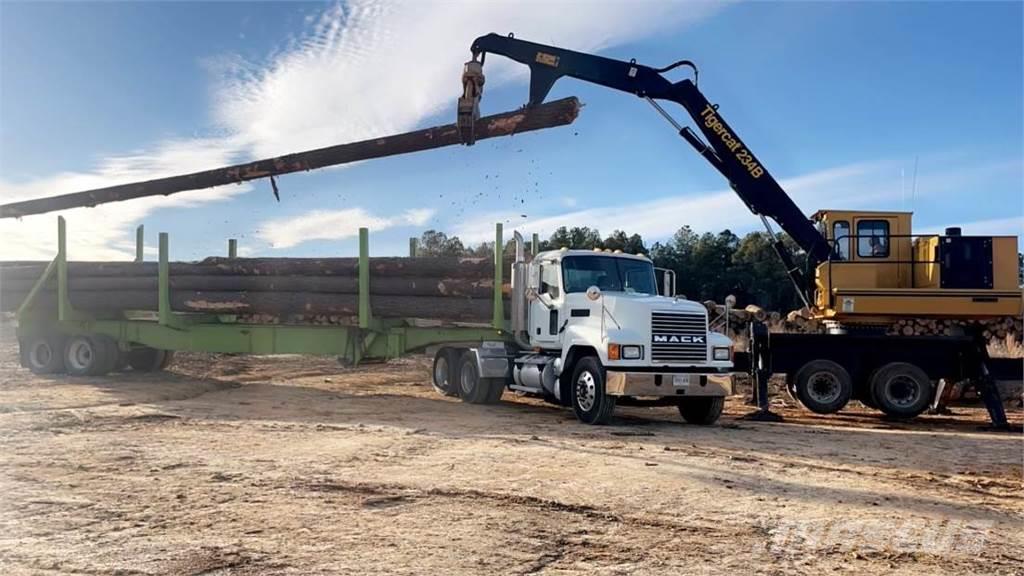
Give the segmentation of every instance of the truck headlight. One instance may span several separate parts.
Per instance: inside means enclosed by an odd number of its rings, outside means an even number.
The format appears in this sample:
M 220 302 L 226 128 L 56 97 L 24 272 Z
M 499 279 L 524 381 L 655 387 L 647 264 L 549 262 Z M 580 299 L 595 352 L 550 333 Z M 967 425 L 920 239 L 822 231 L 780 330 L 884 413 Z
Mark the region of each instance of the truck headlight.
M 642 358 L 642 347 L 637 345 L 623 345 L 621 348 L 621 355 L 622 359 L 627 360 L 638 360 Z
M 731 359 L 731 347 L 713 347 L 713 359 L 716 361 L 727 361 Z

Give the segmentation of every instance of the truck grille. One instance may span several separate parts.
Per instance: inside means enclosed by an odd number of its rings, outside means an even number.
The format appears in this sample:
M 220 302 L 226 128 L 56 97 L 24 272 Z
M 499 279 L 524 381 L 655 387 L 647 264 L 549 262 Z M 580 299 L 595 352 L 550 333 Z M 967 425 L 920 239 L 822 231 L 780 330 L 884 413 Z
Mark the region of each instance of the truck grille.
M 651 357 L 653 363 L 672 364 L 681 364 L 702 363 L 707 361 L 707 324 L 705 315 L 693 313 L 652 312 L 652 336 Z

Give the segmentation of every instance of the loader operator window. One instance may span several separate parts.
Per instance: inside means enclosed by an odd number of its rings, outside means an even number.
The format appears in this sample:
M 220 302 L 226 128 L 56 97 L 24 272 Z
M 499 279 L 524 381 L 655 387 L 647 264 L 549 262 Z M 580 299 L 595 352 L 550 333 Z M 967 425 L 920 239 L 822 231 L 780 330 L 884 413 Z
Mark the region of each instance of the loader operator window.
M 849 260 L 850 252 L 850 230 L 849 223 L 845 221 L 836 221 L 833 225 L 833 230 L 834 252 L 839 260 Z
M 884 220 L 861 220 L 857 222 L 857 232 L 858 256 L 866 258 L 884 258 L 889 256 L 889 223 Z
M 592 256 L 565 257 L 562 262 L 565 289 L 566 293 L 583 293 L 591 286 L 596 286 L 603 291 L 635 293 L 653 295 L 657 294 L 653 265 L 649 262 L 627 258 Z

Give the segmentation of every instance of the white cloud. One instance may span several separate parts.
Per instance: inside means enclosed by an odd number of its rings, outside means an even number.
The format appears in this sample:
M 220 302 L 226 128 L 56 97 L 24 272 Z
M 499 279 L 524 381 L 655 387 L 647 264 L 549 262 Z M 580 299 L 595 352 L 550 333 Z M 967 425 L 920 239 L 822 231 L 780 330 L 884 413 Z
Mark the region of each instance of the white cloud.
M 721 8 L 721 3 L 621 2 L 444 2 L 359 0 L 329 8 L 312 25 L 312 31 L 263 67 L 231 60 L 219 67 L 224 74 L 217 94 L 216 117 L 230 132 L 240 134 L 258 157 L 273 155 L 409 130 L 440 111 L 452 108 L 461 89 L 459 83 L 463 62 L 469 59 L 471 41 L 481 34 L 515 32 L 519 37 L 590 51 L 638 39 L 671 27 L 704 19 Z M 486 65 L 488 89 L 514 78 L 525 78 L 527 68 L 503 58 L 490 58 Z M 486 91 L 482 107 L 487 111 Z
M 0 195 L 4 202 L 65 193 L 212 168 L 228 164 L 412 129 L 434 114 L 453 107 L 458 92 L 462 64 L 469 56 L 469 44 L 480 33 L 513 31 L 524 38 L 594 51 L 705 18 L 722 8 L 722 3 L 616 2 L 447 2 L 443 4 L 396 0 L 355 0 L 326 8 L 319 16 L 306 20 L 310 30 L 260 62 L 250 63 L 231 53 L 210 58 L 205 64 L 215 75 L 213 114 L 225 137 L 175 140 L 154 143 L 146 151 L 107 158 L 90 171 L 61 173 L 18 184 L 0 179 Z M 78 259 L 121 259 L 134 254 L 132 228 L 157 209 L 175 206 L 198 206 L 246 192 L 247 186 L 234 186 L 65 211 L 72 232 L 72 256 Z M 0 259 L 51 258 L 55 249 L 54 213 L 0 221 Z M 526 67 L 494 57 L 487 63 L 488 87 L 515 79 L 525 79 Z M 276 246 L 292 245 L 303 240 L 278 228 Z M 356 208 L 349 218 L 371 224 L 376 217 Z M 401 217 L 417 226 L 428 219 L 421 212 Z
M 607 235 L 616 229 L 641 232 L 648 241 L 667 238 L 685 224 L 699 232 L 729 229 L 742 232 L 761 228 L 760 222 L 730 189 L 717 190 L 666 196 L 641 202 L 584 208 L 533 218 L 522 218 L 518 213 L 504 212 L 469 216 L 451 231 L 466 242 L 482 242 L 493 238 L 493 222 L 505 222 L 507 228 L 548 236 L 559 226 L 589 226 Z M 899 165 L 895 160 L 848 164 L 780 180 L 780 184 L 795 202 L 809 214 L 816 209 L 855 209 L 904 210 Z M 961 189 L 972 189 L 996 170 L 1019 169 L 1019 160 L 974 163 L 952 162 L 942 170 L 936 170 L 929 174 L 926 188 L 918 190 L 918 197 L 936 196 L 949 191 L 952 182 Z M 962 225 L 965 233 L 988 234 L 1021 234 L 1021 218 L 1001 218 Z M 936 228 L 918 233 L 935 233 Z
M 940 226 L 929 226 L 921 230 L 919 234 L 943 234 L 946 227 L 960 227 L 964 235 L 1020 236 L 1024 238 L 1024 216 L 1017 216 L 973 221 L 964 223 L 960 222 L 950 222 Z
M 102 205 L 95 208 L 80 208 L 53 213 L 0 220 L 0 259 L 51 259 L 56 253 L 56 217 L 61 214 L 67 220 L 69 239 L 69 255 L 76 259 L 125 259 L 134 256 L 134 236 L 130 230 L 155 209 L 171 207 L 192 207 L 229 198 L 247 191 L 250 186 L 242 184 L 189 192 L 167 197 L 153 197 Z M 236 150 L 233 141 L 213 139 L 170 140 L 160 144 L 151 152 L 142 152 L 105 159 L 93 171 L 60 173 L 53 176 L 21 183 L 11 183 L 0 180 L 0 198 L 7 202 L 114 185 L 196 171 L 229 163 Z
M 391 217 L 376 216 L 361 208 L 351 208 L 332 211 L 318 210 L 307 212 L 296 217 L 276 219 L 262 222 L 256 235 L 260 239 L 269 243 L 272 248 L 289 248 L 312 240 L 337 240 L 356 236 L 360 227 L 367 227 L 377 231 L 402 225 L 421 226 L 433 216 L 434 210 L 426 208 L 411 209 L 397 216 Z

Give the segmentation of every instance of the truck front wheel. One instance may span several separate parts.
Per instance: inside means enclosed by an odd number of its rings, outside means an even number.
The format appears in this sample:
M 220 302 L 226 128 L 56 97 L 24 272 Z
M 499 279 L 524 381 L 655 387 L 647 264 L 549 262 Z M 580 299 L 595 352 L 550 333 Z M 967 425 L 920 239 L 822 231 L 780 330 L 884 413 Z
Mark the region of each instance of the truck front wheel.
M 583 423 L 598 425 L 609 423 L 614 410 L 616 398 L 605 393 L 605 371 L 596 356 L 585 356 L 578 361 L 573 374 L 570 390 L 571 401 L 575 415 Z
M 710 425 L 715 423 L 719 418 L 723 410 L 724 404 L 724 397 L 692 397 L 688 398 L 684 398 L 679 401 L 678 407 L 680 414 L 685 421 L 690 424 L 701 425 Z

